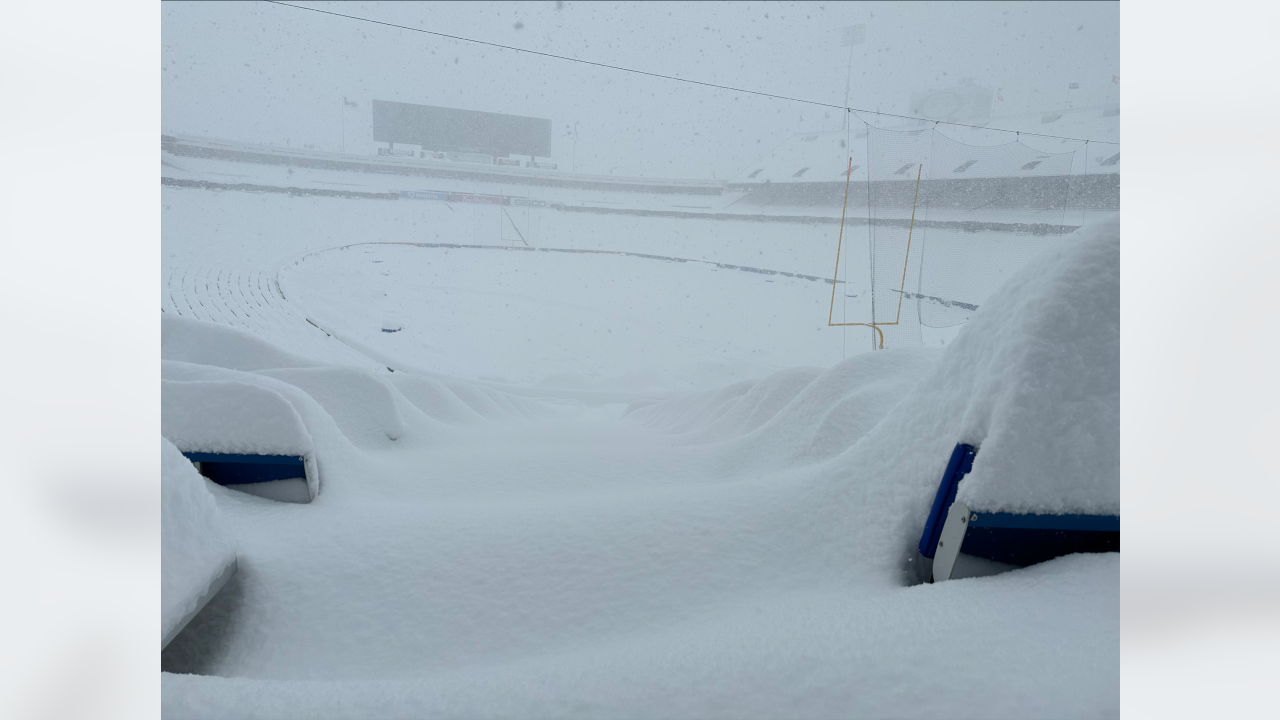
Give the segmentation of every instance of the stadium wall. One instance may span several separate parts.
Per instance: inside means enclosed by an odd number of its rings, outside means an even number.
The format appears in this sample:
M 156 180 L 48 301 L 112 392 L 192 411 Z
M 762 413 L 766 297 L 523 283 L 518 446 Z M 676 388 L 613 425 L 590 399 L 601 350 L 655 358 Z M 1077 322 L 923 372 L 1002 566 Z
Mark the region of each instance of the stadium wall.
M 1115 173 L 1092 175 L 1033 177 L 974 178 L 920 181 L 918 204 L 959 209 L 993 208 L 1031 208 L 1053 204 L 1066 197 L 1069 208 L 1096 210 L 1120 210 L 1120 175 Z M 846 200 L 846 182 L 838 182 L 728 184 L 727 191 L 745 193 L 742 203 L 760 206 L 771 205 L 840 207 Z M 880 204 L 912 206 L 916 184 L 914 179 L 889 181 L 875 181 L 873 189 Z M 852 181 L 848 186 L 848 207 L 866 207 L 869 190 L 867 181 Z
M 241 146 L 220 142 L 203 142 L 162 135 L 162 150 L 173 155 L 352 172 L 376 173 L 564 188 L 663 194 L 723 195 L 725 183 L 721 181 L 678 180 L 634 178 L 611 178 L 596 176 L 553 176 L 512 169 L 507 171 L 435 166 L 429 161 L 358 159 L 331 153 L 295 151 L 278 148 Z

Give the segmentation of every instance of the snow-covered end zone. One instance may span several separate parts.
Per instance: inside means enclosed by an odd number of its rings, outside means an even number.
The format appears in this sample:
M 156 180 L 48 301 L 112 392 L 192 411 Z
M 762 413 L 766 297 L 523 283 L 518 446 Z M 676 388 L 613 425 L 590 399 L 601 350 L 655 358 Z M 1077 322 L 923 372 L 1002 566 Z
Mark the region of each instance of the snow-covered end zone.
M 206 481 L 172 443 L 161 438 L 162 512 L 162 647 L 180 631 L 234 570 L 236 555 L 235 543 L 220 514 L 216 501 L 205 485 Z

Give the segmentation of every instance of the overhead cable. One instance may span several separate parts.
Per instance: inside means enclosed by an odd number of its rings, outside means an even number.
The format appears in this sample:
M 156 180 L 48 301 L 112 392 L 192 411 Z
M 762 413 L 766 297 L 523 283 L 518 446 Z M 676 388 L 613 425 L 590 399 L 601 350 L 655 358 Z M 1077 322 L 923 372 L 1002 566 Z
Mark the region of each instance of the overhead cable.
M 635 74 L 747 94 L 835 109 L 853 113 L 863 113 L 886 117 L 925 122 L 929 119 L 833 104 L 684 78 L 544 52 L 465 37 L 316 8 L 272 0 L 263 0 L 270 4 L 415 32 L 471 43 Z M 1119 145 L 1113 142 L 1008 130 L 954 122 L 936 120 L 933 122 L 952 126 L 1079 142 L 1092 142 Z

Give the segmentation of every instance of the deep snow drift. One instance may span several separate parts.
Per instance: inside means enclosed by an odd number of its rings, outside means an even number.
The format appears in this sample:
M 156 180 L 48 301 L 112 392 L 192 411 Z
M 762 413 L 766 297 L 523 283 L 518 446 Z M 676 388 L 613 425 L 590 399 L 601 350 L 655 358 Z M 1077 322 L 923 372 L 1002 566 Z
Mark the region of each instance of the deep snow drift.
M 162 644 L 172 638 L 217 588 L 216 584 L 233 568 L 235 561 L 235 541 L 220 513 L 216 502 L 206 487 L 207 482 L 167 439 L 161 440 L 162 580 L 161 590 L 162 602 L 161 627 Z
M 944 467 L 956 443 L 965 442 L 981 447 L 973 468 L 957 498 L 980 510 L 1009 512 L 1119 514 L 1119 215 L 1113 215 L 1072 235 L 1072 243 L 1048 250 L 1023 268 L 995 293 L 918 383 L 906 372 L 924 351 L 889 351 L 856 358 L 819 375 L 817 370 L 792 369 L 757 382 L 743 382 L 717 391 L 632 409 L 632 418 L 694 440 L 724 440 L 738 429 L 755 431 L 727 446 L 753 459 L 772 447 L 774 456 L 821 457 L 850 436 L 864 437 L 832 462 L 858 482 L 832 484 L 832 507 L 845 514 L 849 503 L 872 506 L 876 512 L 848 532 L 860 535 L 864 553 L 878 547 L 909 559 L 907 549 L 918 536 Z M 840 375 L 862 368 L 856 393 L 839 402 Z M 787 407 L 762 423 L 756 407 L 783 406 Z M 799 390 L 812 377 L 830 378 L 831 386 Z M 888 407 L 875 393 L 898 382 Z M 882 368 L 869 383 L 867 370 Z
M 283 293 L 242 273 L 228 286 L 262 291 L 226 294 L 220 324 L 250 328 L 254 334 L 163 315 L 163 379 L 176 383 L 232 383 L 274 393 L 288 402 L 312 440 L 321 481 L 313 503 L 290 506 L 206 483 L 236 543 L 240 571 L 163 654 L 163 709 L 168 717 L 885 717 L 1112 717 L 1119 714 L 1119 563 L 1116 555 L 1073 556 L 996 576 L 915 586 L 914 548 L 951 446 L 962 440 L 984 443 L 968 492 L 993 508 L 1106 509 L 1118 494 L 1118 438 L 1107 435 L 1118 412 L 1117 219 L 1079 232 L 1017 273 L 944 351 L 922 349 L 863 354 L 823 367 L 792 367 L 691 396 L 638 399 L 632 406 L 584 404 L 554 386 L 538 393 L 411 368 L 390 372 L 382 361 L 307 328 Z M 308 248 L 255 249 L 262 268 L 281 267 Z M 165 302 L 188 309 L 207 296 L 194 292 Z

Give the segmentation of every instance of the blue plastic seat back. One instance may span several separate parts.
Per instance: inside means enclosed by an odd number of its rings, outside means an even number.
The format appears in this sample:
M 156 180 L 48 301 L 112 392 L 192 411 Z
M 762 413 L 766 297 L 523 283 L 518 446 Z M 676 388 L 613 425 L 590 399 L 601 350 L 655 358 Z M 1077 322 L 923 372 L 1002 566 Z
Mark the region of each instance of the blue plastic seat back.
M 305 459 L 301 456 L 264 455 L 189 452 L 183 455 L 193 462 L 199 462 L 201 474 L 220 485 L 245 484 L 306 477 Z
M 954 449 L 941 481 L 920 541 L 919 550 L 924 557 L 934 558 L 940 536 L 946 520 L 949 508 L 955 500 L 959 481 L 971 471 L 977 448 L 969 444 L 959 443 Z

